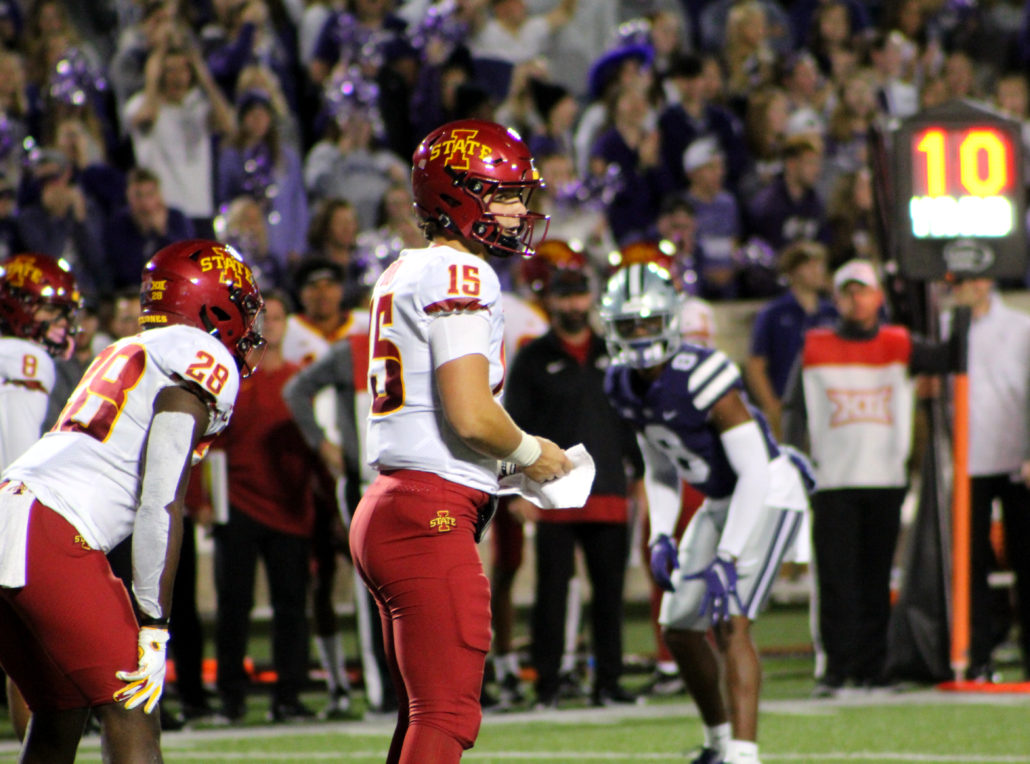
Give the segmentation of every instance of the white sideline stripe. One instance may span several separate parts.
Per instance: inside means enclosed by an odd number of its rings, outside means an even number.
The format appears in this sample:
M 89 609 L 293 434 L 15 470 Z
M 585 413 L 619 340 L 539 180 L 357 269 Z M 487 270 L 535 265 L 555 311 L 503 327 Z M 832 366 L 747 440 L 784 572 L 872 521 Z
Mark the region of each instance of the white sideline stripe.
M 841 761 L 850 762 L 872 762 L 879 764 L 890 762 L 910 762 L 950 764 L 1027 764 L 1027 756 L 1007 755 L 930 754 L 893 752 L 814 753 L 771 753 L 763 751 L 760 755 L 764 761 L 809 762 Z M 465 753 L 462 760 L 501 760 L 550 762 L 579 760 L 634 761 L 684 761 L 684 753 L 672 753 L 548 752 L 502 751 L 501 752 Z M 165 749 L 164 753 L 170 761 L 194 760 L 199 761 L 235 761 L 268 762 L 298 758 L 298 752 L 265 753 L 243 752 L 182 752 Z M 353 759 L 382 758 L 385 749 L 368 751 L 305 752 L 301 755 L 305 760 L 334 761 Z M 80 755 L 76 761 L 100 761 L 91 757 L 83 759 Z

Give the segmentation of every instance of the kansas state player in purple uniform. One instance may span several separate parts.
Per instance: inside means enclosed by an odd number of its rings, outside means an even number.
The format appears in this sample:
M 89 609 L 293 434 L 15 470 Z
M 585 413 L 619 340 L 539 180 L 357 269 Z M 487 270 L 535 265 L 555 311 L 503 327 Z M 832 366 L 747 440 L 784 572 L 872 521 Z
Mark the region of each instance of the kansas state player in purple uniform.
M 665 590 L 659 618 L 665 639 L 705 722 L 705 744 L 693 764 L 758 764 L 757 722 L 761 667 L 750 633 L 750 625 L 764 604 L 784 556 L 792 549 L 807 506 L 806 490 L 794 461 L 776 444 L 762 415 L 746 400 L 739 370 L 721 351 L 681 342 L 678 324 L 680 301 L 666 271 L 654 264 L 634 264 L 616 273 L 609 282 L 600 309 L 613 362 L 606 377 L 606 390 L 617 411 L 636 426 L 647 466 L 646 481 L 651 525 L 651 567 L 656 580 Z M 679 508 L 679 479 L 685 480 L 707 497 L 688 526 L 678 550 L 671 539 Z M 716 645 L 725 662 L 724 685 L 715 651 L 705 635 L 713 626 Z

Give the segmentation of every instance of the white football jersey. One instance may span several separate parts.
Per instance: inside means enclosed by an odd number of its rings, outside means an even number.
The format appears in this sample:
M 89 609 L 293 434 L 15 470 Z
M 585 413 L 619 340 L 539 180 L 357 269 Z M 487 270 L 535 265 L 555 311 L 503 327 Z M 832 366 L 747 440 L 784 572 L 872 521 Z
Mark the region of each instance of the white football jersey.
M 35 342 L 15 337 L 0 337 L 0 419 L 0 472 L 32 445 L 41 435 L 42 424 L 47 410 L 48 398 L 54 386 L 56 375 L 54 363 L 43 347 Z
M 493 269 L 479 257 L 444 246 L 405 250 L 377 281 L 373 294 L 369 362 L 369 388 L 374 398 L 368 423 L 367 460 L 378 469 L 411 469 L 435 473 L 451 481 L 492 493 L 497 492 L 497 461 L 466 446 L 453 432 L 443 416 L 436 389 L 434 365 L 429 342 L 429 328 L 432 321 L 455 313 L 480 312 L 489 319 L 489 382 L 496 397 L 500 395 L 504 377 L 503 351 L 504 321 L 499 281 Z
M 352 310 L 344 324 L 328 336 L 324 334 L 301 315 L 292 313 L 288 318 L 283 341 L 283 356 L 285 360 L 302 366 L 306 366 L 325 355 L 332 343 L 347 336 L 368 333 L 369 323 L 368 313 L 363 310 Z
M 304 368 L 326 354 L 333 343 L 348 336 L 368 334 L 369 320 L 367 311 L 352 310 L 344 323 L 328 336 L 323 333 L 300 314 L 292 314 L 288 317 L 283 343 L 283 358 Z M 313 401 L 315 419 L 322 428 L 327 441 L 339 446 L 342 442 L 342 434 L 339 429 L 336 394 L 331 388 L 325 388 L 316 394 Z
M 503 292 L 502 301 L 504 317 L 505 353 L 506 363 L 511 363 L 519 350 L 530 341 L 545 334 L 550 328 L 546 315 L 543 310 L 534 304 L 511 292 Z
M 72 393 L 55 426 L 7 469 L 2 477 L 23 482 L 41 502 L 63 516 L 79 531 L 91 547 L 107 552 L 132 532 L 140 492 L 143 449 L 159 391 L 189 379 L 211 394 L 213 401 L 209 426 L 193 459 L 200 459 L 211 441 L 228 423 L 239 387 L 237 363 L 222 343 L 197 328 L 175 325 L 145 331 L 112 344 L 93 361 Z

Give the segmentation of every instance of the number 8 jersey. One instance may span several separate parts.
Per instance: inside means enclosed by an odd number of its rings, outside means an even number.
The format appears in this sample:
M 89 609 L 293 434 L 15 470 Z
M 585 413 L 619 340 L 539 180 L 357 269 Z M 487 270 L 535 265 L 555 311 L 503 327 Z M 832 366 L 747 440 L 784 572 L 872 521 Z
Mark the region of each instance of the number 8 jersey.
M 96 357 L 69 398 L 55 426 L 4 472 L 3 479 L 23 482 L 40 501 L 67 519 L 91 547 L 107 552 L 132 532 L 141 484 L 141 459 L 159 391 L 187 380 L 206 392 L 212 419 L 193 460 L 200 460 L 211 439 L 227 426 L 240 384 L 236 361 L 220 341 L 198 329 L 179 325 L 150 329 L 112 344 Z
M 489 361 L 489 383 L 496 397 L 500 394 L 504 376 L 503 342 L 504 328 L 499 282 L 493 269 L 480 258 L 443 245 L 405 251 L 380 277 L 373 292 L 370 345 L 369 386 L 373 400 L 367 427 L 367 459 L 377 470 L 411 469 L 435 473 L 443 478 L 490 493 L 497 493 L 497 460 L 470 449 L 456 435 L 445 420 L 435 388 L 435 368 L 468 352 L 467 347 L 446 358 L 432 358 L 428 331 L 432 322 L 457 313 L 476 313 L 489 322 L 489 347 L 481 349 Z

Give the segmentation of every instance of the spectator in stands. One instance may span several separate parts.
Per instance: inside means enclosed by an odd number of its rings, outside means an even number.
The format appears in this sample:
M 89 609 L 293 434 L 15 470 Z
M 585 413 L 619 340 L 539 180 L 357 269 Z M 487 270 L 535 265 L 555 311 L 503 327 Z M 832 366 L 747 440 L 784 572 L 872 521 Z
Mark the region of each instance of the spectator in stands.
M 298 103 L 298 84 L 295 79 L 296 62 L 292 42 L 282 38 L 265 0 L 233 0 L 229 2 L 213 3 L 215 18 L 200 31 L 207 63 L 213 77 L 228 98 L 233 99 L 240 95 L 237 85 L 240 74 L 245 66 L 257 61 L 274 73 L 279 87 L 285 95 L 288 102 L 295 107 Z
M 836 178 L 827 209 L 828 227 L 829 268 L 834 269 L 850 259 L 859 258 L 880 262 L 884 259 L 880 246 L 874 207 L 873 182 L 872 174 L 868 167 L 862 167 L 856 171 L 842 174 Z
M 551 326 L 549 333 L 528 343 L 515 358 L 507 384 L 505 405 L 519 427 L 532 427 L 565 448 L 583 442 L 597 463 L 597 476 L 584 508 L 538 512 L 527 500 L 512 500 L 512 509 L 536 522 L 536 592 L 532 620 L 533 662 L 537 671 L 537 707 L 557 707 L 567 588 L 574 571 L 575 547 L 583 551 L 592 588 L 591 629 L 594 660 L 592 704 L 607 706 L 634 702 L 635 697 L 619 685 L 622 668 L 622 602 L 629 542 L 628 500 L 643 501 L 643 461 L 632 432 L 608 404 L 602 387 L 608 354 L 603 339 L 591 329 L 588 316 L 594 301 L 588 272 L 581 266 L 556 269 L 550 278 L 546 300 Z
M 377 44 L 383 44 L 402 35 L 407 23 L 393 12 L 393 4 L 382 0 L 349 0 L 342 8 L 334 10 L 324 21 L 315 42 L 311 60 L 307 69 L 310 80 L 316 85 L 322 85 L 335 66 L 346 69 L 353 64 L 368 65 L 368 49 Z
M 590 174 L 595 178 L 603 177 L 613 164 L 619 168 L 619 189 L 607 206 L 609 226 L 617 242 L 625 242 L 642 237 L 655 222 L 657 215 L 656 204 L 660 198 L 663 187 L 659 132 L 650 126 L 648 101 L 644 93 L 635 87 L 626 87 L 616 93 L 611 108 L 611 126 L 599 136 L 590 153 Z
M 267 225 L 268 252 L 278 260 L 278 271 L 284 274 L 290 262 L 302 256 L 305 248 L 304 239 L 308 224 L 308 208 L 299 156 L 295 150 L 282 142 L 275 111 L 269 93 L 255 89 L 240 93 L 237 109 L 237 130 L 218 154 L 218 198 L 224 205 L 242 195 L 248 196 L 257 202 Z
M 853 0 L 850 5 L 842 0 L 817 1 L 815 2 L 795 3 L 792 10 L 801 6 L 810 13 L 811 24 L 803 22 L 795 28 L 795 39 L 800 44 L 805 44 L 814 57 L 823 76 L 832 78 L 836 70 L 834 62 L 843 52 L 847 55 L 851 55 L 850 44 L 852 37 L 852 9 L 862 9 L 858 12 L 865 13 L 863 6 Z
M 1030 414 L 1030 315 L 1005 305 L 991 278 L 958 277 L 951 284 L 954 303 L 971 306 L 972 318 L 969 335 L 969 472 L 971 479 L 971 638 L 967 679 L 990 682 L 995 678 L 993 656 L 995 641 L 992 613 L 992 596 L 988 582 L 992 559 L 991 530 L 995 501 L 1001 505 L 1004 534 L 1004 557 L 1015 576 L 1016 611 L 1019 622 L 1019 642 L 1024 678 L 1030 678 L 1030 515 L 1026 510 L 1030 503 Z
M 779 270 L 787 284 L 787 291 L 764 306 L 757 315 L 751 330 L 750 350 L 745 369 L 748 388 L 778 438 L 781 433 L 782 400 L 790 373 L 801 349 L 806 331 L 813 328 L 831 325 L 836 319 L 836 310 L 825 296 L 827 285 L 826 248 L 817 242 L 799 241 L 788 246 L 779 258 Z
M 378 274 L 397 258 L 403 249 L 424 246 L 425 239 L 417 225 L 412 210 L 413 200 L 409 184 L 398 183 L 390 187 L 384 195 L 377 218 L 377 228 L 359 234 L 356 241 L 356 246 L 359 251 L 358 257 L 370 258 L 374 263 L 372 270 L 366 277 L 372 277 L 372 272 Z
M 653 56 L 652 46 L 635 43 L 624 43 L 609 49 L 591 64 L 588 81 L 588 103 L 581 114 L 574 137 L 576 168 L 579 175 L 584 177 L 588 175 L 592 150 L 599 136 L 612 122 L 612 104 L 619 94 L 626 90 L 636 90 L 647 96 L 653 89 L 653 73 L 650 67 Z M 656 115 L 648 114 L 648 121 Z
M 785 92 L 777 87 L 769 86 L 755 91 L 749 96 L 746 110 L 745 135 L 748 152 L 748 166 L 736 189 L 742 199 L 747 199 L 773 182 L 782 169 L 782 153 L 789 114 L 789 101 Z
M 794 119 L 802 118 L 819 126 L 821 132 L 824 128 L 824 117 L 832 92 L 832 87 L 825 82 L 819 70 L 818 65 L 811 53 L 806 50 L 800 50 L 784 59 L 780 65 L 780 82 L 788 96 L 790 104 L 789 109 Z
M 572 157 L 564 153 L 534 154 L 542 176 L 546 179 L 546 185 L 536 191 L 533 204 L 543 213 L 551 216 L 548 238 L 582 242 L 583 250 L 595 259 L 595 267 L 606 268 L 604 258 L 617 247 L 609 227 L 605 203 L 614 195 L 619 176 L 613 173 L 584 182 L 576 176 Z
M 232 108 L 215 83 L 196 47 L 154 49 L 150 54 L 146 64 L 144 89 L 131 97 L 125 108 L 125 119 L 138 163 L 151 169 L 161 180 L 162 190 L 169 204 L 181 210 L 192 219 L 197 236 L 210 234 L 215 210 L 212 138 L 231 134 L 235 127 Z
M 215 579 L 217 598 L 217 628 L 218 688 L 222 701 L 221 715 L 230 723 L 238 723 L 245 717 L 248 676 L 244 667 L 258 558 L 264 561 L 272 610 L 272 663 L 277 675 L 268 721 L 283 722 L 312 718 L 315 714 L 300 701 L 300 693 L 307 683 L 309 638 L 306 608 L 313 514 L 308 486 L 312 478 L 313 455 L 308 449 L 282 397 L 282 388 L 300 367 L 282 358 L 288 308 L 285 295 L 264 291 L 264 335 L 268 344 L 259 368 L 241 384 L 234 420 L 213 447 L 225 451 L 229 505 L 228 521 L 215 527 Z
M 772 83 L 774 78 L 776 56 L 768 39 L 769 30 L 766 12 L 762 4 L 754 0 L 747 0 L 733 6 L 728 14 L 726 26 L 726 45 L 724 54 L 728 75 L 728 89 L 730 96 L 743 101 L 751 91 Z
M 702 59 L 693 55 L 683 55 L 672 58 L 665 80 L 673 87 L 677 100 L 665 107 L 659 118 L 658 124 L 661 137 L 661 152 L 670 182 L 666 190 L 684 190 L 688 184 L 683 169 L 684 151 L 697 139 L 707 135 L 715 136 L 724 159 L 731 187 L 739 178 L 748 164 L 741 123 L 730 111 L 709 101 L 705 95 L 706 82 Z
M 534 156 L 538 157 L 558 153 L 566 154 L 571 157 L 574 150 L 574 137 L 573 130 L 579 114 L 579 105 L 571 93 L 565 87 L 540 79 L 530 79 L 529 90 L 534 110 L 540 121 L 527 135 L 527 143 Z
M 839 88 L 839 99 L 830 117 L 827 134 L 826 165 L 832 176 L 857 171 L 869 163 L 869 130 L 874 127 L 879 116 L 879 108 L 876 100 L 875 83 L 867 69 L 852 73 Z
M 901 119 L 910 116 L 919 110 L 919 91 L 917 86 L 903 77 L 905 63 L 903 50 L 906 44 L 904 36 L 897 32 L 886 33 L 877 32 L 870 43 L 870 57 L 878 86 L 877 95 L 880 108 L 890 116 Z
M 193 238 L 194 234 L 192 223 L 181 210 L 168 206 L 162 192 L 160 178 L 146 167 L 136 167 L 129 171 L 125 197 L 127 205 L 113 214 L 106 224 L 103 237 L 105 253 L 107 257 L 106 268 L 109 272 L 113 288 L 117 290 L 138 286 L 143 265 L 158 250 L 175 241 Z
M 354 207 L 362 230 L 374 227 L 376 211 L 386 189 L 394 183 L 406 182 L 409 173 L 407 165 L 389 150 L 380 147 L 376 127 L 378 123 L 377 109 L 373 103 L 365 103 L 356 97 L 344 99 L 327 125 L 323 137 L 308 153 L 304 163 L 304 180 L 312 202 L 334 197 L 348 200 Z
M 800 449 L 809 444 L 818 487 L 812 498 L 812 535 L 818 592 L 813 600 L 817 670 L 826 667 L 816 679 L 815 697 L 835 697 L 846 683 L 867 687 L 884 683 L 888 624 L 890 612 L 890 578 L 908 477 L 907 467 L 912 441 L 913 391 L 911 374 L 945 373 L 954 369 L 954 350 L 946 345 L 931 345 L 912 338 L 905 327 L 879 324 L 884 297 L 875 268 L 868 260 L 851 260 L 839 268 L 833 276 L 834 297 L 841 319 L 836 328 L 807 331 L 799 363 L 782 401 L 784 441 Z
M 73 181 L 81 185 L 85 193 L 96 201 L 100 207 L 105 220 L 117 209 L 124 204 L 126 185 L 125 174 L 108 160 L 104 136 L 100 134 L 98 125 L 80 116 L 69 115 L 55 121 L 53 144 L 67 156 L 72 167 Z
M 85 194 L 80 186 L 72 182 L 72 167 L 66 155 L 58 149 L 45 149 L 38 153 L 31 167 L 31 184 L 38 190 L 39 200 L 20 210 L 17 215 L 18 235 L 26 250 L 65 259 L 70 265 L 82 290 L 94 294 L 109 287 L 109 275 L 104 265 L 102 245 L 103 217 L 97 204 Z
M 109 68 L 109 77 L 116 100 L 120 122 L 123 117 L 125 105 L 134 94 L 144 89 L 146 83 L 144 72 L 146 62 L 152 51 L 170 45 L 182 45 L 185 38 L 185 30 L 176 19 L 175 3 L 170 0 L 147 0 L 140 4 L 140 17 L 134 24 L 122 30 L 118 40 L 118 46 Z
M 544 55 L 549 37 L 571 21 L 576 10 L 578 0 L 559 0 L 547 14 L 529 15 L 525 0 L 489 0 L 489 14 L 480 28 L 474 33 L 469 42 L 471 51 L 475 57 L 505 61 L 513 65 Z
M 783 150 L 783 169 L 774 181 L 751 198 L 748 205 L 749 229 L 777 251 L 792 241 L 825 239 L 826 214 L 824 206 L 815 189 L 822 167 L 822 147 L 801 136 L 786 140 Z
M 350 307 L 355 306 L 359 294 L 369 288 L 372 283 L 363 283 L 363 279 L 376 277 L 369 270 L 371 263 L 362 258 L 365 253 L 359 245 L 360 226 L 354 206 L 345 199 L 330 198 L 323 201 L 316 209 L 307 233 L 308 257 L 312 257 L 329 260 L 342 268 L 344 275 L 344 305 Z
M 737 296 L 736 283 L 741 267 L 737 251 L 743 238 L 743 226 L 736 198 L 724 188 L 725 160 L 713 135 L 696 139 L 683 154 L 682 163 L 689 182 L 688 200 L 692 206 L 696 225 L 695 237 L 703 253 L 700 276 L 707 296 L 727 298 Z
M 224 214 L 220 219 L 219 240 L 231 245 L 239 251 L 250 266 L 261 289 L 281 289 L 287 286 L 288 279 L 287 270 L 282 264 L 284 258 L 271 251 L 267 219 L 263 206 L 251 196 L 244 195 L 234 198 L 225 208 Z

